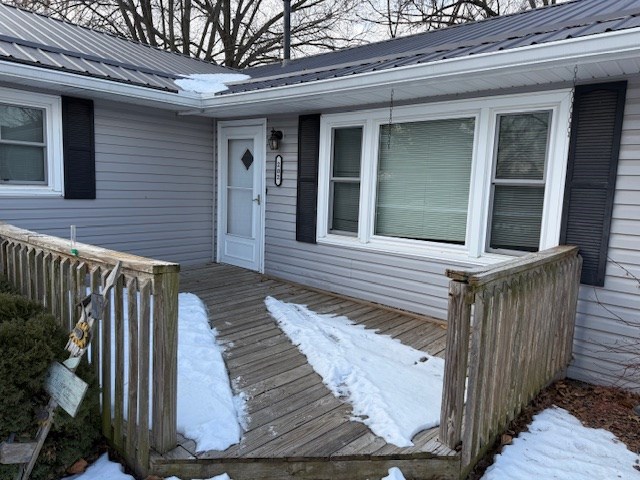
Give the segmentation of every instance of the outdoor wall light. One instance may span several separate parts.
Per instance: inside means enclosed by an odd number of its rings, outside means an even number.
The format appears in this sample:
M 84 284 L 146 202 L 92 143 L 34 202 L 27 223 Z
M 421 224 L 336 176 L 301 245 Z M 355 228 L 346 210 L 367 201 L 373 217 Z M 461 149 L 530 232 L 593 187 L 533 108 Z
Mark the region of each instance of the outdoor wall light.
M 282 140 L 283 136 L 283 135 L 282 131 L 277 131 L 274 129 L 272 129 L 268 141 L 269 146 L 271 150 L 278 150 L 280 140 Z

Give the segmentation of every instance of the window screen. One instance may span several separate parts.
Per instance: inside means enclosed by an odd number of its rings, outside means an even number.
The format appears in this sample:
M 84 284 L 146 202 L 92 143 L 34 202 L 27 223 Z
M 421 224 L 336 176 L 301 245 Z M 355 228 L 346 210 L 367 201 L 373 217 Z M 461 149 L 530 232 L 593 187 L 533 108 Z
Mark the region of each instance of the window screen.
M 537 251 L 539 247 L 545 188 L 545 169 L 548 147 L 549 129 L 551 118 L 551 111 L 498 115 L 497 120 L 497 135 L 495 151 L 495 170 L 492 186 L 492 212 L 489 245 L 491 249 L 500 249 L 526 251 Z
M 332 169 L 330 185 L 331 192 L 330 230 L 334 233 L 358 234 L 358 227 L 361 159 L 362 145 L 362 127 L 350 127 L 346 128 L 337 128 L 333 130 L 332 163 Z
M 46 174 L 44 120 L 44 109 L 7 105 L 0 105 L 0 182 L 6 183 L 29 184 L 43 184 L 47 182 Z
M 465 242 L 475 122 L 475 118 L 462 118 L 384 125 L 380 126 L 375 226 L 376 235 L 461 244 Z

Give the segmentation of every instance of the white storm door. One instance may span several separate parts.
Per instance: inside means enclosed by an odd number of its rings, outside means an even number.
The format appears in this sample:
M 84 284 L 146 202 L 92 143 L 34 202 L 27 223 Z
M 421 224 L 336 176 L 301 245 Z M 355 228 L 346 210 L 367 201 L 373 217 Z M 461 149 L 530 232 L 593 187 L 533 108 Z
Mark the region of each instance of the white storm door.
M 224 122 L 219 123 L 219 191 L 218 258 L 220 262 L 262 272 L 263 268 L 265 194 L 264 190 L 266 143 L 266 122 L 262 121 L 252 123 Z

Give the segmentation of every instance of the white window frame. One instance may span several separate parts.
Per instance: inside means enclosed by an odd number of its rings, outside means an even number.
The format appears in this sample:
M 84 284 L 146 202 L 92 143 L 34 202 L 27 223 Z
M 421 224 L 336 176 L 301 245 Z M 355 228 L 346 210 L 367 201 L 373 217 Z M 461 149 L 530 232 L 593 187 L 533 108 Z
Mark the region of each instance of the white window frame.
M 63 196 L 63 162 L 61 97 L 12 89 L 0 88 L 0 103 L 4 104 L 36 108 L 44 110 L 45 137 L 46 141 L 45 153 L 47 183 L 40 185 L 20 184 L 0 183 L 0 197 L 9 196 Z
M 568 149 L 571 89 L 491 97 L 399 107 L 393 109 L 393 123 L 475 117 L 475 127 L 465 245 L 459 245 L 373 235 L 376 199 L 376 180 L 380 126 L 389 123 L 389 109 L 379 109 L 321 116 L 319 157 L 317 243 L 421 258 L 429 258 L 480 265 L 492 264 L 513 257 L 508 254 L 487 252 L 488 229 L 491 187 L 496 139 L 496 122 L 499 114 L 548 110 L 552 111 L 548 155 L 545 174 L 546 181 L 540 243 L 540 250 L 558 245 L 560 232 Z M 359 227 L 357 236 L 345 236 L 328 231 L 330 209 L 329 186 L 331 162 L 332 128 L 363 126 L 363 140 L 361 168 Z

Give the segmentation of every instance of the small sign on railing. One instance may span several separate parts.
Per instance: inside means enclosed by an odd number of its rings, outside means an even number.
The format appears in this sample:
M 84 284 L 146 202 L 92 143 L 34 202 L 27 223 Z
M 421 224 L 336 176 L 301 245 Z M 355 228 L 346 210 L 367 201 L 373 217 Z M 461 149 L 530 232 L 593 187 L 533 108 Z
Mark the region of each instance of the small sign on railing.
M 81 379 L 63 365 L 55 361 L 50 367 L 46 378 L 44 388 L 60 407 L 73 417 L 75 417 L 88 388 L 88 384 Z

